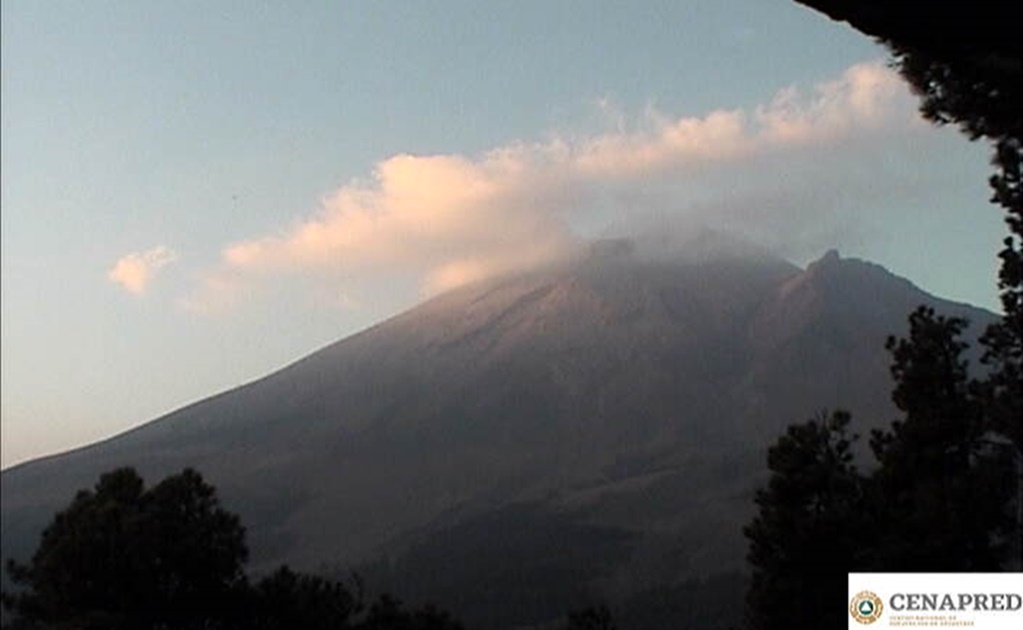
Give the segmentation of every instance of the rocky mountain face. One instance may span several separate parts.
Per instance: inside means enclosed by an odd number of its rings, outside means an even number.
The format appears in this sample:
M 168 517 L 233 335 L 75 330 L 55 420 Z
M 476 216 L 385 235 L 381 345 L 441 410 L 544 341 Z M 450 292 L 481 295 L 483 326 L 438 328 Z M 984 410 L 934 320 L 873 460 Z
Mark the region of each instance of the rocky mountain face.
M 875 265 L 830 253 L 804 270 L 767 255 L 644 256 L 623 245 L 598 247 L 590 257 L 561 267 L 458 289 L 317 352 L 258 381 L 194 404 L 105 442 L 12 468 L 1 473 L 3 555 L 26 557 L 53 513 L 106 470 L 133 465 L 151 482 L 189 465 L 201 471 L 248 527 L 255 570 L 286 562 L 297 568 L 338 572 L 358 569 L 371 588 L 390 589 L 408 599 L 438 601 L 475 627 L 510 627 L 547 622 L 572 607 L 600 600 L 636 610 L 634 628 L 660 606 L 664 609 L 654 624 L 696 613 L 669 609 L 681 594 L 706 603 L 709 588 L 733 616 L 745 546 L 740 529 L 753 513 L 752 493 L 765 479 L 765 450 L 785 426 L 827 408 L 849 408 L 861 431 L 893 419 L 885 336 L 905 332 L 907 314 L 921 302 L 973 320 L 977 331 L 993 317 L 987 312 L 937 299 Z

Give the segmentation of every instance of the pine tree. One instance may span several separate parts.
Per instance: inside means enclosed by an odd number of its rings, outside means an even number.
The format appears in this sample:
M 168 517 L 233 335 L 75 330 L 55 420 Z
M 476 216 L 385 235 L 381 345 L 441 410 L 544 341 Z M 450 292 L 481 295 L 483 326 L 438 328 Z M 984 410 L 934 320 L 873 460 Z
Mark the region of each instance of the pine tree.
M 789 428 L 768 453 L 768 466 L 772 474 L 767 487 L 757 492 L 758 516 L 743 530 L 750 543 L 748 560 L 754 570 L 747 598 L 750 626 L 759 629 L 818 627 L 839 627 L 846 622 L 844 606 L 834 604 L 845 600 L 846 572 L 858 562 L 864 530 L 861 525 L 861 501 L 863 480 L 853 464 L 852 447 L 858 436 L 848 434 L 850 416 L 843 412 L 835 412 Z
M 42 534 L 41 544 L 27 565 L 9 562 L 10 578 L 23 589 L 12 595 L 5 594 L 4 601 L 24 627 L 59 627 L 127 629 L 160 627 L 189 628 L 214 628 L 227 624 L 229 610 L 246 582 L 242 569 L 247 556 L 244 531 L 237 517 L 220 508 L 214 489 L 193 469 L 170 477 L 147 491 L 140 476 L 131 468 L 122 468 L 103 475 L 93 490 L 79 491 L 69 507 L 58 514 Z
M 966 320 L 936 315 L 932 308 L 920 307 L 910 317 L 910 331 L 908 339 L 889 338 L 887 346 L 893 357 L 892 374 L 896 384 L 891 398 L 903 415 L 889 430 L 874 430 L 871 440 L 872 450 L 880 466 L 871 478 L 870 510 L 876 521 L 873 569 L 884 571 L 998 571 L 1004 558 L 1005 511 L 1010 480 L 1003 450 L 991 447 L 983 397 L 978 394 L 978 385 L 969 378 L 969 367 L 962 355 L 968 346 L 961 340 Z

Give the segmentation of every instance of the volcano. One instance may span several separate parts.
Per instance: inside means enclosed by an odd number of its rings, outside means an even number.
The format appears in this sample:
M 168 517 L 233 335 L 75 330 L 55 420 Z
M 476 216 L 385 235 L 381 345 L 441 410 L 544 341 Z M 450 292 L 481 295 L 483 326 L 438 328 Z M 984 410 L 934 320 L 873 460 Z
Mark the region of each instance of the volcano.
M 635 611 L 633 628 L 659 613 L 658 623 L 677 623 L 666 601 L 717 602 L 735 618 L 745 551 L 741 529 L 753 514 L 753 492 L 766 478 L 765 451 L 785 427 L 827 409 L 849 409 L 860 432 L 894 419 L 885 338 L 905 333 L 907 314 L 922 303 L 971 320 L 972 337 L 994 318 L 989 312 L 935 298 L 877 265 L 829 253 L 804 269 L 767 254 L 753 252 L 647 255 L 626 242 L 605 243 L 571 263 L 457 289 L 312 354 L 265 378 L 196 403 L 101 443 L 16 466 L 1 473 L 3 554 L 26 559 L 52 515 L 107 470 L 133 465 L 151 482 L 189 466 L 200 470 L 247 526 L 255 572 L 280 564 L 337 575 L 356 569 L 368 585 L 450 608 L 471 627 L 507 628 L 549 622 L 572 607 L 600 600 Z

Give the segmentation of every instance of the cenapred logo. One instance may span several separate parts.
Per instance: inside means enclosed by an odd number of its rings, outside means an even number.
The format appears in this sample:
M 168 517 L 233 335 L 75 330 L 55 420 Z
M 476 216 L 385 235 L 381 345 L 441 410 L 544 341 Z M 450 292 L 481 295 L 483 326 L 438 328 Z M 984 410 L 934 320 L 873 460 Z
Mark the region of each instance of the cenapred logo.
M 849 610 L 852 617 L 858 622 L 862 624 L 871 624 L 879 619 L 884 607 L 881 599 L 873 592 L 864 590 L 856 594 L 850 601 Z

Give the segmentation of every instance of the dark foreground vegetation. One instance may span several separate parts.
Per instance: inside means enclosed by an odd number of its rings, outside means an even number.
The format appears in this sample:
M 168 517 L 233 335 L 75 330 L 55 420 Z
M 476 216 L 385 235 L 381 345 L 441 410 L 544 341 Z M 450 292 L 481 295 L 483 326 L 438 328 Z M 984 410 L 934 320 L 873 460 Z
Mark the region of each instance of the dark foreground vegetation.
M 411 609 L 386 593 L 367 603 L 361 579 L 355 576 L 347 583 L 298 572 L 284 566 L 254 581 L 243 571 L 248 555 L 244 529 L 238 517 L 221 507 L 214 488 L 190 468 L 147 489 L 135 469 L 122 468 L 103 475 L 93 489 L 80 491 L 67 508 L 57 514 L 42 535 L 41 543 L 27 565 L 9 561 L 7 567 L 17 590 L 2 594 L 3 606 L 11 617 L 4 630 L 345 630 L 462 630 L 462 624 L 447 612 L 430 605 Z M 613 630 L 617 627 L 609 609 L 603 605 L 570 612 L 558 627 L 567 630 Z
M 769 452 L 770 483 L 755 496 L 760 512 L 744 531 L 750 542 L 748 559 L 754 570 L 748 600 L 751 628 L 788 628 L 841 627 L 846 617 L 847 572 L 996 572 L 1017 563 L 1019 526 L 1014 517 L 1017 486 L 1014 446 L 992 426 L 988 384 L 970 379 L 957 336 L 965 323 L 920 309 L 910 317 L 910 339 L 888 342 L 894 358 L 892 371 L 897 383 L 892 397 L 904 416 L 889 429 L 873 431 L 868 444 L 876 462 L 870 475 L 859 472 L 854 464 L 854 446 L 859 436 L 849 433 L 850 416 L 841 411 L 790 427 Z
M 869 436 L 870 472 L 861 472 L 854 464 L 857 442 L 849 415 L 838 411 L 789 428 L 769 452 L 770 482 L 756 497 L 758 514 L 746 528 L 752 573 L 745 624 L 752 628 L 839 628 L 846 624 L 846 574 L 851 571 L 992 571 L 1023 568 L 1023 536 L 1020 526 L 1023 431 L 1023 198 L 1020 187 L 1023 162 L 1023 67 L 1016 34 L 1001 36 L 1016 21 L 1001 18 L 997 3 L 980 2 L 970 11 L 952 5 L 951 23 L 927 33 L 927 16 L 908 15 L 905 2 L 801 0 L 849 22 L 890 46 L 900 71 L 921 96 L 923 113 L 937 124 L 954 123 L 973 139 L 983 138 L 994 145 L 993 201 L 1005 210 L 1008 233 L 998 254 L 1003 317 L 982 336 L 983 368 L 972 372 L 964 359 L 963 322 L 922 308 L 911 315 L 909 338 L 889 341 L 899 420 Z M 147 489 L 135 471 L 122 469 L 104 475 L 93 490 L 81 492 L 46 528 L 38 549 L 28 564 L 8 566 L 16 590 L 4 595 L 4 606 L 13 614 L 9 628 L 212 629 L 275 628 L 455 629 L 462 624 L 434 607 L 408 608 L 386 595 L 369 602 L 358 579 L 345 583 L 282 568 L 258 579 L 244 574 L 247 550 L 239 518 L 221 509 L 213 488 L 189 469 Z M 599 606 L 568 615 L 567 627 L 609 630 L 617 625 L 609 609 Z M 643 602 L 650 615 L 691 613 L 699 606 L 681 605 L 671 590 Z M 706 585 L 693 584 L 691 603 L 708 602 Z M 689 627 L 713 625 L 696 612 Z M 972 42 L 972 33 L 981 33 L 985 43 Z
M 887 430 L 873 432 L 868 443 L 877 465 L 871 474 L 861 474 L 852 463 L 855 435 L 849 433 L 850 416 L 839 412 L 791 427 L 769 452 L 770 484 L 757 494 L 758 516 L 744 530 L 750 541 L 749 561 L 754 571 L 748 597 L 748 625 L 754 628 L 844 627 L 847 571 L 993 571 L 1023 568 L 1023 270 L 1023 58 L 1020 54 L 1018 22 L 1009 19 L 1006 4 L 986 0 L 966 6 L 954 3 L 922 11 L 917 3 L 852 0 L 799 0 L 876 38 L 892 50 L 895 64 L 922 100 L 921 112 L 936 124 L 955 124 L 973 140 L 983 138 L 993 144 L 992 202 L 1004 208 L 1008 231 L 998 255 L 1001 262 L 998 281 L 1004 316 L 979 340 L 983 348 L 981 378 L 971 378 L 960 337 L 965 322 L 922 308 L 911 315 L 909 339 L 889 339 L 888 348 L 893 355 L 894 401 L 903 416 Z
M 8 570 L 18 590 L 3 595 L 3 603 L 14 619 L 6 626 L 11 630 L 52 628 L 84 630 L 188 629 L 317 630 L 350 628 L 364 630 L 457 630 L 463 626 L 450 615 L 431 606 L 410 610 L 388 595 L 366 603 L 360 582 L 354 579 L 350 585 L 296 572 L 285 566 L 255 581 L 243 572 L 248 553 L 243 526 L 237 516 L 221 508 L 214 489 L 195 470 L 186 470 L 147 489 L 136 471 L 125 467 L 103 475 L 93 490 L 81 490 L 68 507 L 53 518 L 29 564 L 8 563 Z

